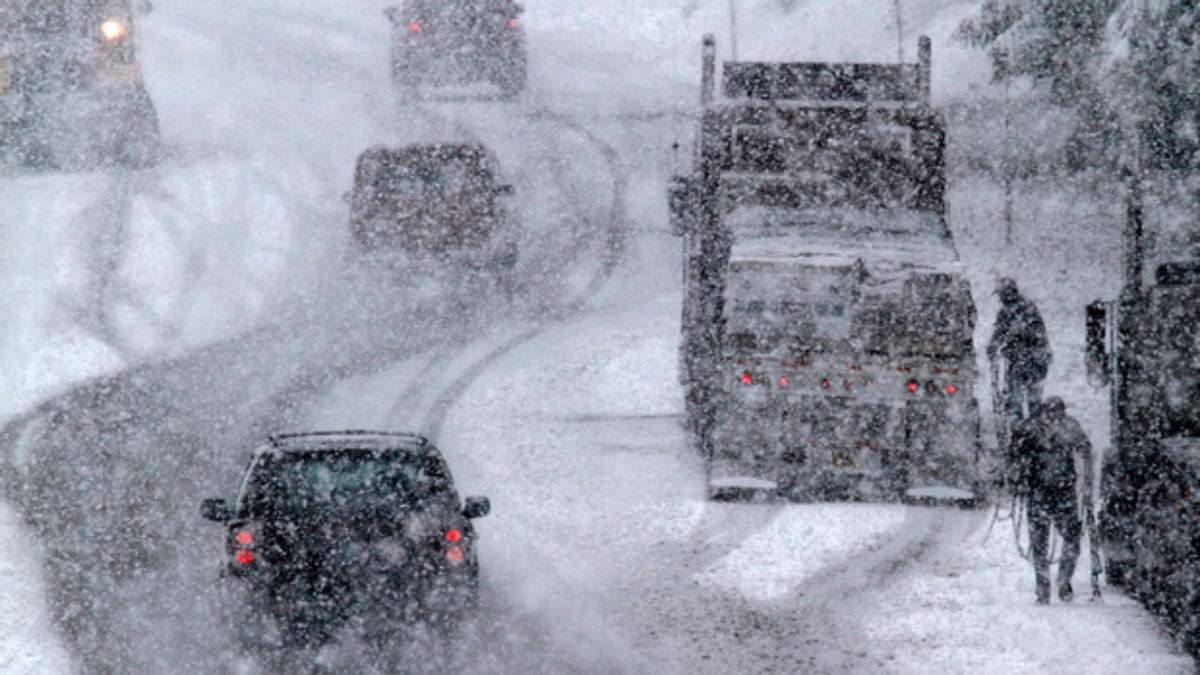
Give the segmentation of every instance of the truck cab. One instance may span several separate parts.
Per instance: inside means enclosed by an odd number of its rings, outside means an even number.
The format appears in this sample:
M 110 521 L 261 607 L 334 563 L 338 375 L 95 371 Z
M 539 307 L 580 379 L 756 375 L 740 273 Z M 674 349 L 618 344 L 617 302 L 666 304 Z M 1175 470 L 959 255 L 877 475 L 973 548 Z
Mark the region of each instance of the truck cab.
M 1109 388 L 1111 409 L 1111 447 L 1105 451 L 1101 485 L 1101 524 L 1106 573 L 1109 583 L 1121 585 L 1167 619 L 1169 628 L 1180 634 L 1188 651 L 1200 654 L 1200 509 L 1200 226 L 1200 215 L 1192 205 L 1200 180 L 1192 177 L 1182 179 L 1146 171 L 1127 174 L 1128 217 L 1124 233 L 1123 283 L 1116 301 L 1097 300 L 1086 308 L 1086 369 L 1092 386 Z

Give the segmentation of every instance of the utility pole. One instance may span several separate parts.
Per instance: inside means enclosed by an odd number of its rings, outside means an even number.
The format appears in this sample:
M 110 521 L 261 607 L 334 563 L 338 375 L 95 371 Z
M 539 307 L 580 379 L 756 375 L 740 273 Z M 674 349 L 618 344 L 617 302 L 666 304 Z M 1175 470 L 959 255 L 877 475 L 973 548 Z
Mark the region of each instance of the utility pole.
M 905 57 L 904 40 L 905 42 L 903 17 L 902 12 L 902 0 L 894 0 L 894 10 L 896 26 L 897 44 L 898 51 L 897 54 L 898 63 L 904 63 Z

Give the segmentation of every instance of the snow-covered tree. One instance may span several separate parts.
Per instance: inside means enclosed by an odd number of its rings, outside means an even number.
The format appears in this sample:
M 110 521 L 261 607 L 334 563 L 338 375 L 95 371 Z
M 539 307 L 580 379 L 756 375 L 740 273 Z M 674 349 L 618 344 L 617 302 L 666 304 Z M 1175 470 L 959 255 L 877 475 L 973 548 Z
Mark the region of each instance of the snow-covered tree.
M 1036 82 L 1049 103 L 1069 109 L 1076 114 L 1076 126 L 1063 155 L 1070 168 L 1115 164 L 1128 154 L 1124 142 L 1133 138 L 1132 129 L 1140 130 L 1147 160 L 1158 166 L 1176 168 L 1195 166 L 1197 151 L 1197 129 L 1200 118 L 1200 10 L 1194 0 L 983 0 L 978 15 L 962 24 L 961 35 L 968 43 L 989 50 L 996 81 L 1026 77 Z

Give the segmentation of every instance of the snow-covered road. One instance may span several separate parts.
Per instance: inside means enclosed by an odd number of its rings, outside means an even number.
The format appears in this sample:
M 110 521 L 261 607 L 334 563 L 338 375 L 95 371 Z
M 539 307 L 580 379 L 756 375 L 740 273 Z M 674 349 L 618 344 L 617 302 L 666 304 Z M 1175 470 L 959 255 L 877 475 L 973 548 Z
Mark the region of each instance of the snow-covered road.
M 679 301 L 677 243 L 666 234 L 665 188 L 690 139 L 700 34 L 713 29 L 728 44 L 723 3 L 564 0 L 527 2 L 533 76 L 530 93 L 514 106 L 478 101 L 469 95 L 397 108 L 387 91 L 385 0 L 352 4 L 302 0 L 274 5 L 158 0 L 142 26 L 147 78 L 160 109 L 169 156 L 161 167 L 140 173 L 24 176 L 0 181 L 0 290 L 15 301 L 0 349 L 9 395 L 0 400 L 5 499 L 21 514 L 0 509 L 0 542 L 37 541 L 0 565 L 0 630 L 0 672 L 64 672 L 73 669 L 122 672 L 224 672 L 238 667 L 212 593 L 220 552 L 219 532 L 196 517 L 198 498 L 230 493 L 249 450 L 265 433 L 289 428 L 378 426 L 426 431 L 438 439 L 463 493 L 491 496 L 494 513 L 480 523 L 488 600 L 477 636 L 450 664 L 484 672 L 1178 672 L 1189 667 L 1136 606 L 1112 593 L 1104 605 L 1035 610 L 1031 576 L 1002 530 L 983 543 L 988 513 L 866 505 L 727 505 L 704 501 L 701 465 L 684 444 L 676 369 Z M 480 279 L 404 281 L 344 266 L 346 190 L 356 153 L 372 143 L 465 138 L 494 147 L 519 194 L 514 205 L 527 234 L 520 264 L 523 296 L 507 304 Z M 1079 403 L 1095 440 L 1104 439 L 1102 398 L 1080 388 L 1082 304 L 1112 281 L 1103 261 L 1113 255 L 1108 211 L 1083 189 L 1046 198 L 1048 186 L 1030 186 L 1011 247 L 998 232 L 997 186 L 964 171 L 952 179 L 953 221 L 981 303 L 982 336 L 995 309 L 988 294 L 993 270 L 1018 274 L 1044 306 L 1057 354 L 1052 389 Z M 873 0 L 758 1 L 742 13 L 742 56 L 881 60 L 895 55 L 894 16 Z M 972 2 L 908 1 L 905 31 L 935 35 L 935 95 L 960 102 L 979 81 L 981 60 L 949 39 Z M 320 656 L 336 671 L 387 670 L 351 648 Z M 1034 235 L 1034 225 L 1049 217 L 1074 226 Z M 1063 645 L 1064 635 L 1092 656 L 1082 663 Z M 1072 265 L 1079 249 L 1100 264 Z M 977 133 L 968 113 L 954 123 Z

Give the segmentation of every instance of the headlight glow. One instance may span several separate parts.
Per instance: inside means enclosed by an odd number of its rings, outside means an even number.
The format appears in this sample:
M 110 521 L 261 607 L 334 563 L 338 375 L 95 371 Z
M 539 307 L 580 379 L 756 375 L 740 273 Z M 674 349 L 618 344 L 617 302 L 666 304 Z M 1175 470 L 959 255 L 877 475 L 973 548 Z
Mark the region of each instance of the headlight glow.
M 114 44 L 124 39 L 128 33 L 128 28 L 125 23 L 117 19 L 109 19 L 100 24 L 100 32 L 106 42 Z

